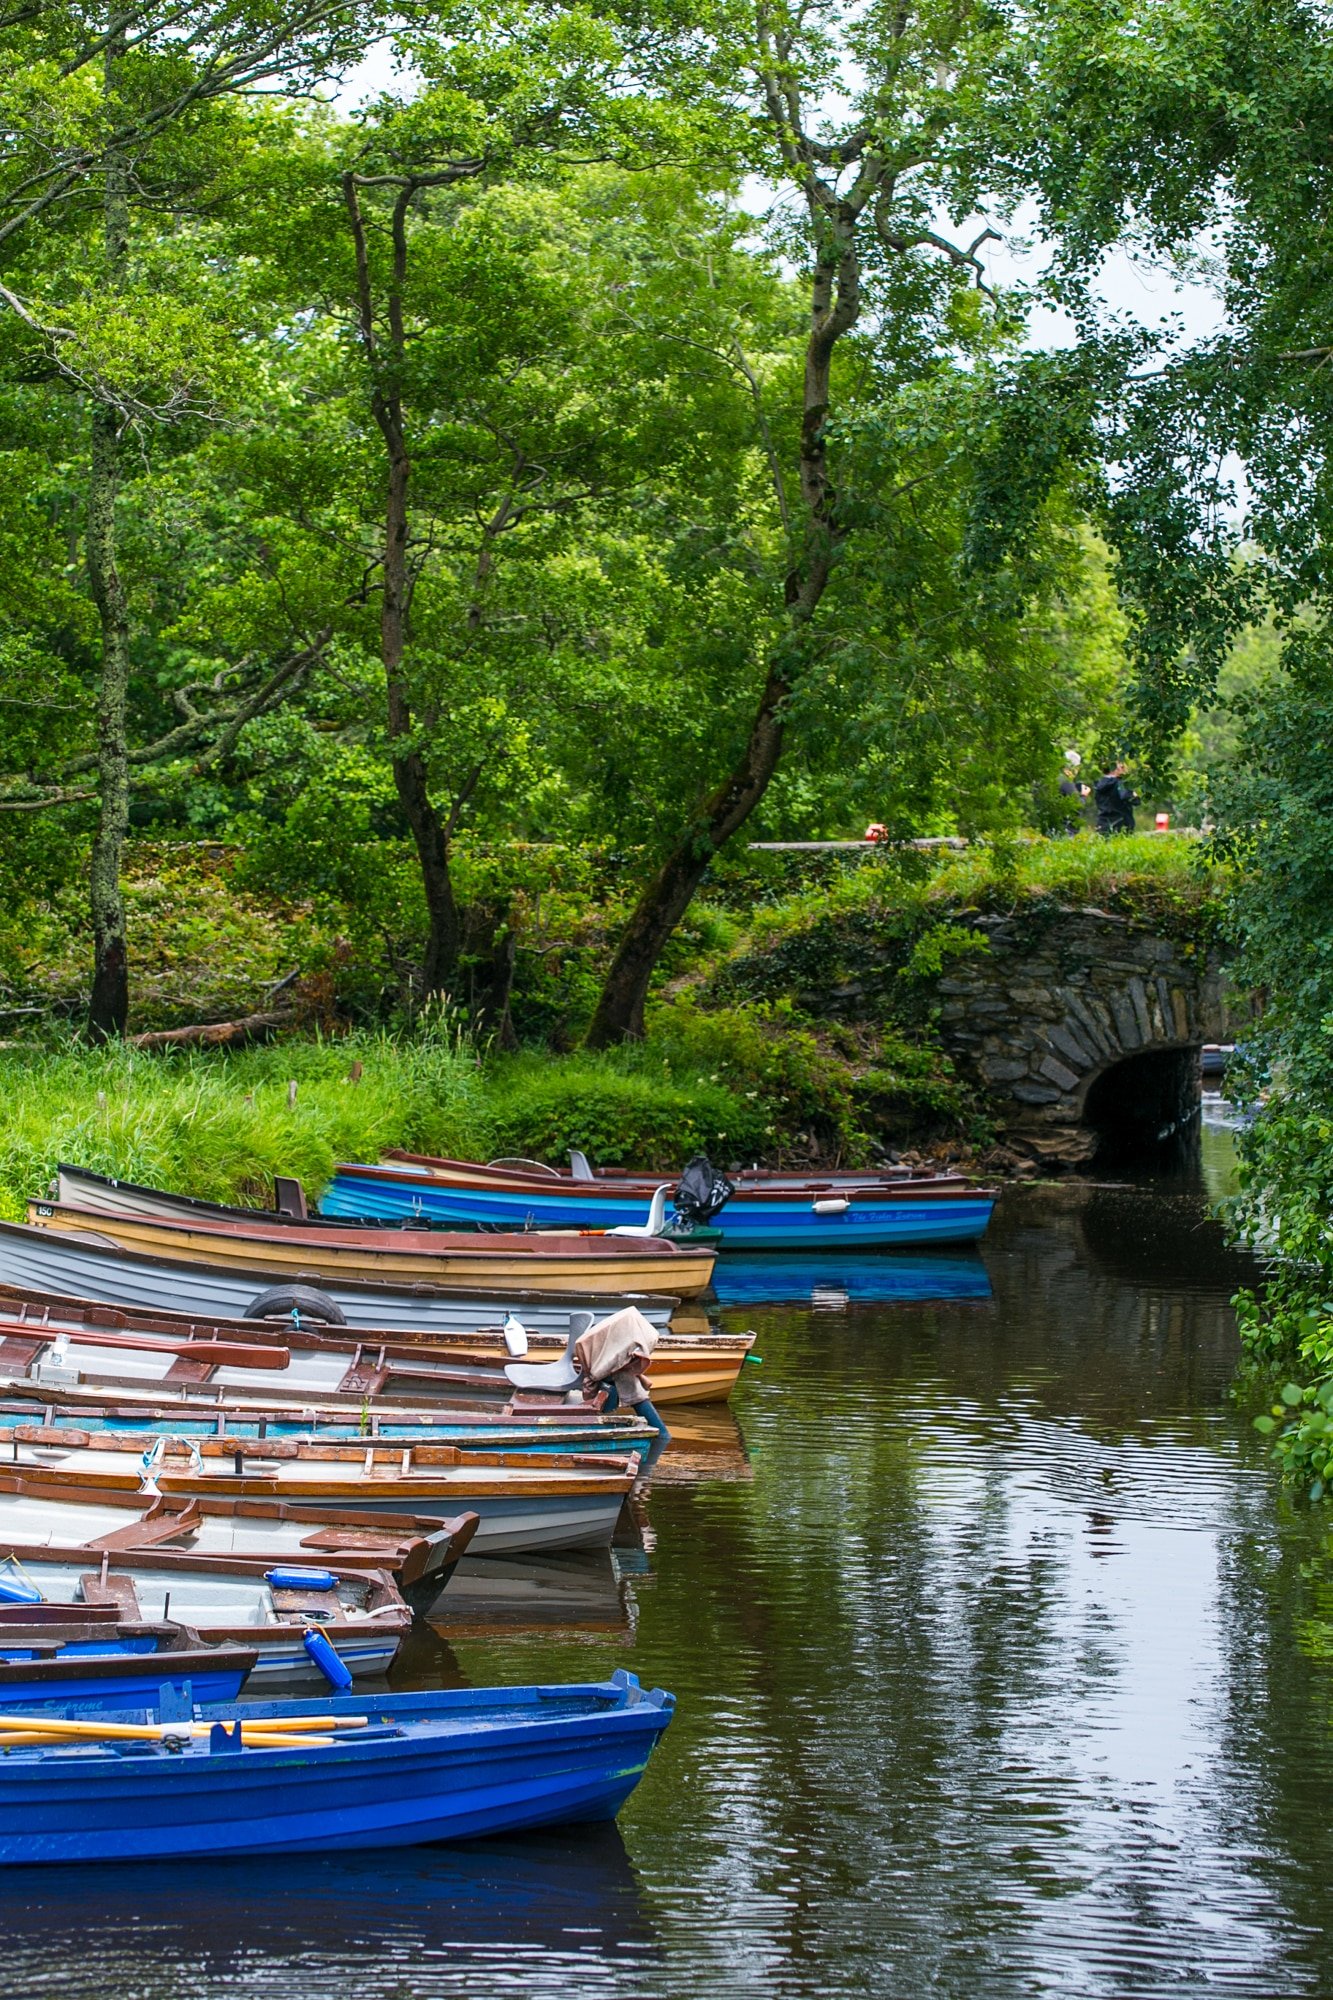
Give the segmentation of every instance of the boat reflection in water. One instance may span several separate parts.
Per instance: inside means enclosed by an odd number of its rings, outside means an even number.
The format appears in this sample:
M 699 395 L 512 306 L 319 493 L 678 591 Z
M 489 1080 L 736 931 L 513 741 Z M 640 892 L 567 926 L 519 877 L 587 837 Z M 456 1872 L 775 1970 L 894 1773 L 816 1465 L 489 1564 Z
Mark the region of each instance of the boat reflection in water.
M 671 1439 L 664 1452 L 652 1462 L 650 1476 L 652 1486 L 751 1481 L 754 1475 L 739 1422 L 729 1406 L 719 1405 L 680 1406 L 667 1412 Z
M 6 1898 L 4 1992 L 58 1994 L 62 2000 L 139 2000 L 145 1992 L 170 1990 L 173 2000 L 204 2000 L 222 1990 L 295 1996 L 490 1991 L 499 1982 L 518 1992 L 618 1993 L 660 1962 L 660 1946 L 619 1830 L 609 1823 L 452 1847 L 347 1855 L 281 1857 L 281 1892 L 275 1894 L 274 1861 L 236 1859 L 123 1870 L 73 1866 L 24 1871 L 23 1893 Z
M 990 1300 L 991 1286 L 985 1263 L 976 1252 L 955 1251 L 945 1254 L 875 1254 L 808 1257 L 775 1255 L 725 1256 L 718 1260 L 712 1286 L 721 1307 L 799 1302 L 819 1310 L 838 1310 L 851 1304 L 887 1303 L 897 1305 L 944 1300 Z
M 513 1636 L 522 1633 L 592 1632 L 627 1643 L 634 1637 L 634 1610 L 622 1583 L 621 1564 L 604 1550 L 560 1557 L 461 1559 L 449 1586 L 430 1613 L 431 1628 L 437 1640 L 450 1641 L 480 1634 Z M 404 1650 L 394 1686 L 404 1685 L 402 1675 L 413 1675 L 406 1685 L 426 1687 L 463 1683 L 441 1680 L 435 1658 L 418 1657 L 410 1650 L 416 1642 L 415 1634 Z

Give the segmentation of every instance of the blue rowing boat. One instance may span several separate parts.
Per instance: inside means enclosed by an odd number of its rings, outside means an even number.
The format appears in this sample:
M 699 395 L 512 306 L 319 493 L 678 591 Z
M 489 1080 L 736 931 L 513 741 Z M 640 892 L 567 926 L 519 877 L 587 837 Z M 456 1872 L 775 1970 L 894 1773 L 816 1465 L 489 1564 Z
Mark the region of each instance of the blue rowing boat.
M 824 1181 L 772 1175 L 741 1176 L 722 1210 L 712 1218 L 708 1235 L 721 1249 L 847 1251 L 976 1241 L 987 1228 L 996 1197 L 992 1190 L 972 1187 L 955 1175 L 915 1181 L 849 1175 Z M 324 1217 L 409 1221 L 510 1230 L 645 1228 L 655 1192 L 649 1183 L 606 1175 L 584 1180 L 560 1173 L 499 1169 L 458 1162 L 394 1158 L 379 1164 L 340 1164 L 319 1205 Z M 669 1228 L 675 1210 L 668 1194 L 663 1214 Z
M 0 1864 L 158 1859 L 401 1846 L 518 1831 L 524 1828 L 612 1819 L 633 1790 L 673 1712 L 673 1697 L 620 1670 L 609 1682 L 222 1705 L 205 1710 L 164 1700 L 154 1718 L 166 1733 L 153 1739 L 25 1745 L 0 1722 Z M 277 1734 L 272 1745 L 259 1735 L 266 1723 Z M 293 1732 L 319 1726 L 304 1742 Z
M 158 1702 L 164 1686 L 188 1683 L 198 1701 L 234 1702 L 256 1662 L 256 1651 L 235 1647 L 209 1647 L 179 1628 L 155 1631 L 146 1626 L 100 1631 L 78 1627 L 78 1608 L 70 1607 L 68 1627 L 0 1625 L 0 1712 L 28 1708 L 69 1712 L 71 1706 L 98 1710 L 141 1709 L 146 1702 Z

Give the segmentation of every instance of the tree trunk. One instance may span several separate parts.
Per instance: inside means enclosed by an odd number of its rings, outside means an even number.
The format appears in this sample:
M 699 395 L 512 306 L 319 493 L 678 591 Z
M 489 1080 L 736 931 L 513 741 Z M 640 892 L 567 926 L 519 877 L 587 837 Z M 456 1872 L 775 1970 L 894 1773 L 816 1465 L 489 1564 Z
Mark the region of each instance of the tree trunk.
M 464 926 L 469 983 L 470 1021 L 474 1037 L 503 1051 L 514 1052 L 519 1045 L 509 1010 L 516 967 L 516 944 L 511 897 L 503 896 L 491 900 L 473 901 L 468 908 Z
M 460 946 L 459 915 L 453 891 L 447 838 L 443 821 L 430 796 L 424 756 L 414 741 L 410 698 L 403 670 L 410 589 L 407 566 L 408 506 L 410 463 L 399 432 L 397 445 L 391 451 L 386 511 L 381 641 L 395 786 L 415 843 L 428 915 L 428 934 L 422 969 L 422 989 L 427 996 L 447 990 L 456 975 Z
M 97 713 L 97 741 L 100 808 L 89 875 L 94 960 L 87 1028 L 90 1039 L 100 1041 L 124 1035 L 129 1007 L 128 964 L 121 879 L 123 851 L 129 823 L 129 772 L 127 734 L 129 675 L 129 623 L 126 596 L 117 561 L 116 503 L 120 474 L 120 438 L 117 411 L 103 402 L 93 407 L 87 530 L 87 558 L 91 590 L 100 616 L 102 645 L 101 677 Z M 128 163 L 115 151 L 107 155 L 104 173 L 103 242 L 106 270 L 104 285 L 110 311 L 129 255 Z M 105 67 L 107 99 L 115 94 L 115 62 L 124 51 L 123 31 L 108 44 Z
M 733 771 L 697 811 L 642 894 L 622 934 L 585 1040 L 593 1051 L 627 1040 L 642 1039 L 645 1031 L 644 1009 L 652 975 L 665 945 L 684 914 L 711 861 L 759 804 L 778 764 L 783 741 L 782 704 L 789 691 L 788 682 L 771 668 L 745 747 Z
M 409 686 L 404 669 L 412 585 L 408 560 L 409 507 L 411 463 L 406 444 L 399 387 L 406 343 L 403 301 L 407 268 L 407 213 L 415 183 L 400 184 L 392 213 L 393 275 L 389 291 L 387 351 L 380 347 L 365 230 L 355 174 L 348 172 L 342 178 L 356 255 L 359 333 L 373 381 L 371 405 L 388 457 L 381 613 L 381 654 L 386 687 L 386 710 L 395 786 L 416 847 L 428 917 L 428 935 L 421 973 L 425 996 L 448 990 L 456 978 L 461 945 L 460 920 L 451 878 L 448 831 L 430 795 L 426 762 L 415 736 Z
M 820 252 L 813 272 L 810 329 L 805 358 L 800 449 L 800 485 L 806 513 L 805 547 L 784 581 L 789 630 L 790 666 L 771 664 L 743 752 L 730 774 L 693 814 L 652 880 L 646 886 L 621 936 L 584 1041 L 593 1050 L 644 1037 L 646 998 L 660 954 L 686 910 L 710 863 L 759 805 L 778 766 L 783 746 L 783 706 L 790 693 L 799 638 L 812 621 L 829 580 L 836 541 L 835 498 L 828 476 L 826 437 L 832 358 L 837 342 L 854 324 L 859 312 L 860 273 L 853 217 L 816 218 Z

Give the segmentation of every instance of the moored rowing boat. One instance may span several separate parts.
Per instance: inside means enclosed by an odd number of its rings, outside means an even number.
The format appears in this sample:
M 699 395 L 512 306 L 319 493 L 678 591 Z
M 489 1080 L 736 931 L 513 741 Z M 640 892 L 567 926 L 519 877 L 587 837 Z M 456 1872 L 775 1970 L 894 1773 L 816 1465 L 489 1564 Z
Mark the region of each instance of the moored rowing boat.
M 136 1253 L 92 1236 L 0 1222 L 0 1289 L 36 1296 L 58 1296 L 105 1303 L 128 1310 L 240 1321 L 274 1287 L 273 1274 L 259 1265 L 211 1267 L 164 1254 Z M 511 1286 L 499 1291 L 482 1286 L 377 1282 L 328 1274 L 313 1257 L 290 1277 L 293 1284 L 319 1287 L 350 1328 L 395 1336 L 475 1335 L 478 1329 L 498 1329 L 508 1313 L 518 1314 L 530 1335 L 552 1335 L 564 1343 L 571 1313 L 586 1310 L 600 1316 L 606 1309 L 607 1299 L 590 1293 L 544 1294 Z M 630 1293 L 631 1299 L 656 1327 L 667 1326 L 676 1298 Z
M 124 1554 L 159 1571 L 219 1569 L 261 1578 L 276 1565 L 331 1567 L 340 1575 L 364 1573 L 391 1577 L 398 1591 L 420 1611 L 436 1601 L 476 1531 L 476 1516 L 466 1512 L 450 1518 L 382 1513 L 371 1519 L 334 1508 L 211 1495 L 182 1497 L 106 1489 L 92 1492 L 63 1483 L 40 1468 L 24 1472 L 11 1465 L 0 1470 L 0 1552 L 0 1567 L 15 1558 L 84 1552 L 96 1566 L 104 1554 Z
M 30 1202 L 28 1222 L 47 1230 L 108 1241 L 124 1250 L 222 1270 L 237 1268 L 287 1280 L 312 1269 L 336 1279 L 504 1288 L 512 1285 L 541 1294 L 609 1296 L 642 1293 L 687 1297 L 708 1289 L 715 1254 L 654 1238 L 639 1240 L 579 1233 L 486 1235 L 391 1232 L 352 1227 L 320 1227 L 268 1220 L 159 1219 L 107 1210 L 95 1215 L 53 1202 Z
M 10 1470 L 34 1469 L 78 1499 L 157 1489 L 165 1496 L 248 1498 L 332 1507 L 355 1514 L 405 1513 L 479 1516 L 471 1552 L 481 1554 L 608 1546 L 638 1469 L 637 1457 L 628 1460 L 457 1451 L 453 1446 L 220 1437 L 175 1440 L 162 1433 L 107 1434 L 20 1426 L 10 1433 Z
M 338 1166 L 320 1205 L 326 1218 L 418 1219 L 446 1227 L 468 1223 L 493 1229 L 642 1228 L 648 1220 L 655 1183 L 609 1176 L 583 1179 L 555 1172 L 393 1154 L 378 1164 L 349 1163 Z M 970 1186 L 958 1176 L 881 1179 L 859 1176 L 811 1178 L 757 1174 L 737 1177 L 732 1195 L 709 1223 L 724 1249 L 839 1251 L 976 1240 L 985 1232 L 996 1198 L 993 1190 Z M 669 1195 L 665 1215 L 675 1214 Z
M 305 1643 L 306 1632 L 317 1627 L 355 1678 L 386 1673 L 412 1623 L 412 1612 L 387 1572 L 370 1569 L 338 1569 L 308 1560 L 300 1565 L 273 1562 L 266 1571 L 246 1562 L 217 1558 L 202 1564 L 183 1551 L 107 1547 L 105 1539 L 65 1548 L 49 1547 L 47 1534 L 80 1532 L 68 1502 L 51 1502 L 46 1519 L 24 1520 L 23 1511 L 0 1496 L 0 1513 L 7 1523 L 0 1560 L 0 1585 L 39 1593 L 42 1607 L 65 1606 L 71 1618 L 113 1606 L 122 1620 L 158 1623 L 177 1619 L 209 1645 L 249 1649 L 254 1657 L 251 1671 L 263 1678 L 320 1678 L 320 1670 Z M 34 1529 L 32 1541 L 21 1538 L 25 1525 Z M 90 1527 L 98 1510 L 86 1510 Z
M 101 1299 L 114 1296 L 116 1270 L 128 1261 L 98 1250 L 92 1274 L 105 1288 L 96 1297 L 74 1296 L 14 1283 L 0 1283 L 0 1335 L 13 1359 L 28 1368 L 54 1332 L 76 1342 L 82 1333 L 151 1336 L 166 1342 L 187 1338 L 198 1369 L 190 1392 L 196 1397 L 211 1389 L 222 1402 L 252 1387 L 261 1400 L 272 1400 L 278 1376 L 267 1369 L 244 1382 L 240 1371 L 224 1363 L 212 1366 L 220 1342 L 281 1348 L 293 1366 L 299 1356 L 311 1403 L 331 1393 L 361 1399 L 482 1399 L 497 1409 L 513 1395 L 502 1368 L 511 1357 L 499 1326 L 455 1330 L 370 1324 L 344 1328 L 280 1320 L 231 1318 L 136 1305 L 110 1306 Z M 727 1400 L 754 1341 L 751 1333 L 660 1333 L 653 1360 L 654 1399 L 660 1405 Z M 550 1330 L 528 1326 L 529 1361 L 555 1361 L 565 1352 L 573 1314 L 565 1310 Z M 164 1348 L 156 1366 L 159 1386 L 169 1389 L 170 1359 Z M 41 1239 L 42 1233 L 9 1226 L 8 1236 Z M 7 1226 L 0 1223 L 0 1269 L 7 1249 Z M 546 1406 L 570 1420 L 566 1406 Z M 6 1347 L 0 1344 L 0 1372 L 5 1367 Z M 66 1239 L 48 1238 L 59 1249 Z
M 258 1661 L 255 1646 L 208 1644 L 200 1634 L 174 1621 L 101 1616 L 101 1609 L 72 1603 L 45 1603 L 35 1606 L 7 1607 L 0 1621 L 0 1712 L 19 1708 L 39 1712 L 57 1704 L 94 1705 L 100 1712 L 157 1700 L 163 1685 L 188 1682 L 198 1701 L 234 1701 Z
M 127 1756 L 107 1725 L 49 1726 L 45 1741 L 34 1742 L 0 1720 L 0 1864 L 133 1860 L 384 1847 L 480 1836 L 542 1825 L 613 1818 L 638 1781 L 673 1709 L 672 1697 L 619 1672 L 607 1683 L 241 1704 L 210 1709 L 201 1728 L 194 1711 L 160 1708 L 140 1726 L 125 1724 L 139 1754 Z

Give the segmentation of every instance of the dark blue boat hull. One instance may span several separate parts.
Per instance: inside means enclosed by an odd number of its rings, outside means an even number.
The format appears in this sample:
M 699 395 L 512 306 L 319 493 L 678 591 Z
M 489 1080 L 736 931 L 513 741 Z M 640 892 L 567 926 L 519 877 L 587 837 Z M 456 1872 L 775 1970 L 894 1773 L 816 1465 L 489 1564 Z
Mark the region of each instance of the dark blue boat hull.
M 53 1684 L 50 1680 L 9 1681 L 0 1686 L 0 1713 L 39 1707 L 47 1713 L 71 1714 L 76 1708 L 85 1715 L 103 1711 L 142 1711 L 146 1700 L 154 1700 L 160 1686 L 179 1684 L 183 1678 L 179 1666 L 173 1670 L 169 1654 L 151 1674 L 118 1672 L 114 1657 L 99 1661 L 90 1656 L 85 1673 Z M 211 1703 L 235 1702 L 247 1678 L 245 1670 L 191 1670 L 187 1678 L 196 1701 Z
M 721 1250 L 796 1250 L 841 1252 L 918 1244 L 974 1242 L 984 1234 L 994 1205 L 994 1195 L 960 1188 L 925 1199 L 855 1192 L 839 1212 L 816 1212 L 808 1190 L 758 1200 L 739 1190 L 714 1220 Z M 612 1224 L 644 1225 L 648 1214 L 647 1198 L 600 1187 L 584 1194 L 572 1183 L 549 1194 L 489 1187 L 463 1188 L 421 1178 L 386 1181 L 359 1176 L 354 1165 L 339 1168 L 320 1202 L 320 1214 L 330 1218 L 401 1221 L 417 1217 L 458 1227 L 492 1227 L 510 1230 L 607 1227 Z M 665 1212 L 669 1221 L 675 1212 L 668 1198 Z
M 0 1756 L 0 1865 L 312 1852 L 459 1840 L 547 1825 L 613 1819 L 642 1776 L 652 1749 L 671 1717 L 671 1696 L 642 1692 L 633 1677 L 619 1672 L 611 1682 L 581 1686 L 231 1704 L 209 1714 L 258 1720 L 266 1716 L 365 1715 L 370 1723 L 329 1748 L 244 1749 L 221 1743 L 221 1729 L 175 1754 L 159 1747 L 12 1750 Z

